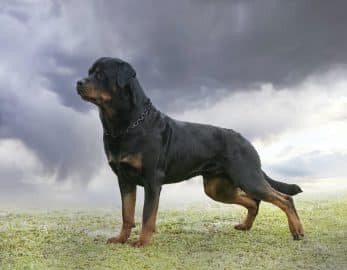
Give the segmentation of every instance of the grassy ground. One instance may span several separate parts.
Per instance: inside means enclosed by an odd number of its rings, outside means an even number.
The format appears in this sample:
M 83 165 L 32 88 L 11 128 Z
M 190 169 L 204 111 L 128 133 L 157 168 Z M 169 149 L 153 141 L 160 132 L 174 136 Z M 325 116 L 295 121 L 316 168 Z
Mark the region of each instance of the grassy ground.
M 263 204 L 253 229 L 247 233 L 234 230 L 232 225 L 238 222 L 246 213 L 241 207 L 217 204 L 207 209 L 196 208 L 160 211 L 156 235 L 151 246 L 144 249 L 134 249 L 129 244 L 121 245 L 105 245 L 106 239 L 120 227 L 120 211 L 78 211 L 22 212 L 0 211 L 0 269 L 166 269 L 347 269 L 347 195 L 334 200 L 316 201 L 305 199 L 298 200 L 297 207 L 306 231 L 306 239 L 301 241 L 293 241 L 290 236 L 285 216 L 278 209 L 267 204 Z M 139 231 L 139 223 L 130 240 L 135 239 Z

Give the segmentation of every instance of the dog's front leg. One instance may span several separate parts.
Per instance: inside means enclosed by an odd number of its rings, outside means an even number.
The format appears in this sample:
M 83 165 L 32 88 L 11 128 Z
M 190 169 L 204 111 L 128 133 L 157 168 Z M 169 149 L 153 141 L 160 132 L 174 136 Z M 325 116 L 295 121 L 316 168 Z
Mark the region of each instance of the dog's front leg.
M 140 247 L 148 245 L 150 242 L 155 229 L 156 218 L 158 209 L 160 193 L 161 189 L 161 185 L 152 183 L 144 186 L 145 196 L 143 214 L 142 228 L 139 239 L 133 242 L 133 246 Z
M 121 230 L 118 236 L 114 237 L 108 239 L 107 243 L 125 243 L 129 237 L 131 232 L 132 228 L 135 227 L 134 216 L 135 212 L 136 194 L 136 185 L 129 183 L 124 182 L 121 180 L 119 180 L 119 185 L 121 194 L 122 204 L 122 216 L 123 222 Z

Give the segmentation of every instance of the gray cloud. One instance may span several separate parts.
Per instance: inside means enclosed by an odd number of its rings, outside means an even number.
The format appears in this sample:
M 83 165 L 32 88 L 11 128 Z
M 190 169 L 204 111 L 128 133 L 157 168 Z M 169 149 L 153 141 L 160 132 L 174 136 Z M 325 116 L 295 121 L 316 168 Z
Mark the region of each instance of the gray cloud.
M 161 97 L 157 98 L 164 104 L 168 103 L 165 97 L 182 95 L 186 98 L 201 98 L 200 86 L 204 85 L 210 88 L 226 88 L 230 91 L 258 82 L 270 82 L 276 84 L 294 84 L 316 71 L 337 63 L 345 63 L 347 59 L 345 51 L 347 39 L 343 34 L 347 21 L 344 11 L 347 5 L 342 1 L 332 3 L 324 1 L 220 1 L 178 1 L 173 2 L 159 1 L 144 2 L 141 4 L 128 1 L 122 5 L 115 3 L 111 6 L 98 5 L 95 11 L 107 18 L 107 28 L 120 37 L 130 51 L 135 51 L 131 55 L 131 59 L 137 69 L 142 82 L 150 89 L 161 89 Z
M 297 83 L 314 73 L 326 70 L 337 64 L 347 64 L 346 48 L 347 38 L 344 34 L 347 23 L 345 12 L 347 5 L 344 1 L 138 1 L 71 1 L 31 2 L 13 1 L 0 4 L 0 121 L 0 139 L 9 138 L 21 140 L 39 159 L 43 166 L 43 174 L 61 180 L 71 178 L 86 182 L 95 175 L 104 161 L 101 138 L 100 124 L 91 106 L 81 101 L 75 92 L 74 86 L 77 79 L 85 75 L 90 64 L 99 56 L 116 56 L 130 61 L 136 69 L 140 81 L 159 108 L 174 112 L 205 100 L 213 102 L 238 89 L 247 89 L 254 84 L 265 82 L 287 86 Z M 0 174 L 10 176 L 11 172 L 3 169 Z M 17 179 L 22 179 L 24 175 L 11 174 Z
M 83 111 L 88 107 L 79 101 L 71 89 L 78 77 L 86 73 L 88 66 L 98 57 L 104 55 L 113 55 L 129 59 L 138 71 L 138 76 L 150 94 L 164 109 L 170 107 L 169 102 L 173 97 L 180 99 L 181 106 L 187 106 L 191 100 L 214 96 L 219 99 L 224 93 L 214 94 L 213 89 L 222 88 L 232 91 L 259 82 L 269 82 L 284 85 L 295 84 L 314 72 L 327 69 L 332 65 L 346 63 L 347 57 L 345 50 L 347 43 L 347 38 L 343 35 L 347 21 L 344 11 L 347 7 L 345 1 L 336 1 L 332 3 L 325 1 L 220 1 L 155 1 L 145 2 L 121 0 L 117 1 L 81 2 L 75 1 L 71 3 L 58 2 L 47 10 L 47 18 L 53 14 L 52 23 L 62 23 L 61 27 L 55 27 L 50 34 L 50 40 L 46 40 L 40 44 L 39 62 L 44 65 L 37 71 L 48 80 L 51 90 L 57 92 L 64 104 Z M 25 10 L 15 13 L 16 8 L 12 7 L 10 14 L 17 18 L 26 18 L 27 22 L 32 16 L 30 6 Z M 69 43 L 69 39 L 74 39 L 73 46 L 68 49 L 60 44 Z M 59 73 L 56 69 L 69 69 L 71 73 Z M 207 93 L 200 90 L 202 86 L 212 89 Z M 48 61 L 53 61 L 55 66 L 46 65 Z
M 294 157 L 279 164 L 272 166 L 272 169 L 274 173 L 284 176 L 292 177 L 331 178 L 344 178 L 347 174 L 347 170 L 345 166 L 347 158 L 347 154 L 341 153 L 325 153 L 318 150 L 312 152 L 306 153 L 299 156 Z

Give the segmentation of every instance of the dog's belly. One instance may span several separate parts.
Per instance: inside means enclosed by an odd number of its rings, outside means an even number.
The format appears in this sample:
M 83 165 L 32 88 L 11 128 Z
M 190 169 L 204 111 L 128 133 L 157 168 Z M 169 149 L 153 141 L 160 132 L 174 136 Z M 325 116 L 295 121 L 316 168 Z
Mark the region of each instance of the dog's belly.
M 193 177 L 202 175 L 203 176 L 213 176 L 224 175 L 225 171 L 224 171 L 222 162 L 221 162 L 214 160 L 210 160 L 200 164 L 199 166 L 190 168 L 188 169 L 181 166 L 180 168 L 181 163 L 178 163 L 178 168 L 174 172 L 168 173 L 166 175 L 164 184 L 176 183 L 182 181 L 188 180 Z
M 221 128 L 200 124 L 176 121 L 177 120 L 170 120 L 171 131 L 169 143 L 167 141 L 167 147 L 163 156 L 161 164 L 166 164 L 161 168 L 164 168 L 165 176 L 164 184 L 173 183 L 186 180 L 195 176 L 208 174 L 215 175 L 223 174 L 223 165 L 225 161 L 226 150 L 224 146 L 224 138 L 226 131 Z

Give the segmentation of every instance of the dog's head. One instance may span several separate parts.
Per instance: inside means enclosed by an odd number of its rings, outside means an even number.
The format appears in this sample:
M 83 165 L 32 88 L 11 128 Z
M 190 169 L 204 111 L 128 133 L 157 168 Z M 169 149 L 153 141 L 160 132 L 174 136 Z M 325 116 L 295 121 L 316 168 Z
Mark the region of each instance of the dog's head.
M 88 71 L 88 77 L 78 81 L 76 88 L 79 95 L 85 100 L 93 103 L 99 106 L 111 102 L 123 100 L 124 98 L 131 99 L 131 93 L 126 89 L 131 79 L 135 77 L 136 73 L 129 63 L 116 58 L 108 58 L 104 57 L 97 60 Z

